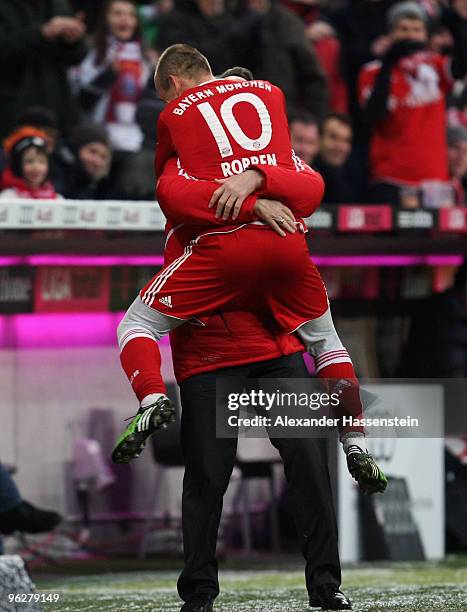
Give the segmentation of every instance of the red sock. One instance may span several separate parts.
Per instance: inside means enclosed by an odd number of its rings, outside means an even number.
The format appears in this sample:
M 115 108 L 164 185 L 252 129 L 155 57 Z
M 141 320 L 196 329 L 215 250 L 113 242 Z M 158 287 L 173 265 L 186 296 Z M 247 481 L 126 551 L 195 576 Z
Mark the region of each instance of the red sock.
M 136 337 L 126 343 L 120 355 L 121 364 L 140 403 L 149 394 L 160 393 L 166 394 L 166 388 L 161 375 L 161 357 L 158 345 L 155 341 L 146 337 Z
M 351 416 L 355 419 L 359 419 L 363 418 L 363 413 L 359 390 L 359 383 L 352 364 L 349 360 L 342 363 L 330 363 L 319 368 L 319 363 L 317 366 L 317 378 L 328 379 L 328 391 L 332 393 L 337 384 L 341 381 L 345 384 L 339 386 L 342 390 L 340 403 L 335 409 L 335 417 L 340 419 L 344 416 Z M 352 432 L 364 433 L 364 426 L 342 426 L 342 421 L 338 427 L 340 436 Z M 318 356 L 317 361 L 325 362 L 332 359 L 331 354 L 327 360 L 325 355 Z

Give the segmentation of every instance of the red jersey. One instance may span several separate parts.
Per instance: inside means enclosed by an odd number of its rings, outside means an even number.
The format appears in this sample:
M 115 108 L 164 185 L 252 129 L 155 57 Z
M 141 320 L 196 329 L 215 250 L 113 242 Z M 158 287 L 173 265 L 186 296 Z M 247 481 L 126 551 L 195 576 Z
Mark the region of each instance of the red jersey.
M 211 81 L 185 91 L 183 95 L 167 104 L 159 117 L 155 168 L 157 178 L 161 175 L 166 162 L 174 155 L 178 156 L 183 167 L 188 174 L 201 179 L 225 178 L 242 172 L 249 167 L 270 165 L 293 169 L 294 165 L 283 93 L 279 88 L 266 81 L 259 80 L 235 82 L 227 79 Z
M 280 333 L 275 322 L 247 311 L 235 311 L 209 317 L 206 327 L 184 325 L 172 331 L 170 335 L 174 368 L 178 382 L 198 373 L 275 358 L 304 350 L 302 343 L 295 335 Z M 166 165 L 158 183 L 158 197 L 160 205 L 172 228 L 168 233 L 165 251 L 165 265 L 170 264 L 183 253 L 184 247 L 206 227 L 215 225 L 226 228 L 224 220 L 215 218 L 215 209 L 209 209 L 207 205 L 212 194 L 219 186 L 212 181 L 194 180 L 181 169 L 177 160 L 173 157 Z M 283 202 L 299 217 L 311 215 L 320 203 L 324 188 L 322 177 L 297 158 L 296 168 L 292 173 L 279 167 L 265 166 L 261 168 L 265 180 L 264 191 Z M 239 223 L 247 223 L 255 220 L 252 209 L 257 196 L 252 196 L 240 210 Z
M 160 116 L 158 127 L 158 145 L 156 155 L 156 174 L 159 178 L 157 190 L 158 198 L 172 228 L 168 235 L 165 253 L 166 265 L 178 257 L 189 240 L 199 234 L 201 225 L 226 224 L 221 220 L 215 220 L 215 209 L 208 209 L 207 203 L 218 185 L 212 182 L 193 180 L 193 177 L 211 179 L 240 173 L 248 167 L 258 167 L 265 176 L 264 192 L 284 202 L 298 216 L 309 216 L 322 199 L 323 179 L 292 154 L 283 94 L 279 89 L 263 81 L 237 83 L 227 80 L 209 82 L 209 83 L 187 91 L 184 95 L 168 104 Z M 210 317 L 206 327 L 188 325 L 182 326 L 170 333 L 174 366 L 178 382 L 197 373 L 237 365 L 270 359 L 303 350 L 300 340 L 293 335 L 280 334 L 273 320 L 266 321 L 251 312 L 230 312 Z M 255 221 L 253 207 L 258 194 L 252 194 L 242 207 L 238 223 Z M 176 154 L 180 159 L 180 165 L 175 159 L 170 160 Z
M 370 169 L 373 180 L 394 182 L 402 184 L 417 185 L 424 180 L 448 181 L 445 95 L 453 85 L 453 79 L 450 73 L 450 59 L 429 51 L 424 51 L 401 59 L 392 70 L 389 101 L 389 111 L 382 121 L 374 127 L 370 147 Z M 358 91 L 360 103 L 364 105 L 371 94 L 381 66 L 380 62 L 376 61 L 365 65 L 359 75 Z

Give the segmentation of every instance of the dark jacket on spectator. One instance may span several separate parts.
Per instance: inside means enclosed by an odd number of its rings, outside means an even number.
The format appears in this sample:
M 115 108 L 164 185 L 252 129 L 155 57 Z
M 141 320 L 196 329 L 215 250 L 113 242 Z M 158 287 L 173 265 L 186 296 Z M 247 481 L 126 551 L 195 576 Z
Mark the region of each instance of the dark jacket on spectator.
M 61 131 L 67 132 L 77 119 L 77 107 L 69 89 L 66 71 L 68 67 L 81 61 L 85 55 L 86 49 L 82 40 L 72 45 L 60 40 L 47 41 L 42 35 L 41 26 L 55 16 L 73 16 L 67 0 L 0 0 L 0 72 L 1 76 L 0 95 L 0 137 L 5 136 L 14 125 L 18 114 L 26 108 L 35 105 L 46 106 L 57 114 Z
M 231 16 L 225 13 L 215 17 L 208 17 L 202 14 L 195 2 L 189 2 L 178 9 L 160 17 L 159 32 L 156 43 L 156 48 L 160 52 L 172 44 L 181 43 L 189 44 L 197 48 L 208 58 L 214 74 L 218 74 L 238 63 L 235 50 L 235 43 L 233 39 L 233 20 Z
M 99 200 L 114 199 L 115 196 L 110 177 L 105 177 L 98 181 L 86 174 L 78 160 L 66 169 L 66 173 L 62 177 L 62 181 L 60 185 L 61 193 L 66 199 L 85 200 Z
M 323 198 L 323 202 L 332 204 L 343 203 L 350 203 L 355 202 L 357 198 L 354 178 L 349 161 L 341 167 L 331 165 L 324 160 L 319 154 L 313 162 L 313 168 L 322 175 L 325 185 L 325 190 Z
M 244 56 L 240 62 L 252 70 L 255 78 L 268 80 L 281 88 L 285 95 L 289 112 L 301 109 L 306 109 L 319 119 L 327 112 L 327 89 L 325 77 L 314 52 L 306 37 L 303 24 L 299 17 L 280 5 L 273 4 L 268 12 L 262 14 L 248 13 L 239 20 L 239 32 L 244 32 L 245 40 L 240 46 L 243 50 Z

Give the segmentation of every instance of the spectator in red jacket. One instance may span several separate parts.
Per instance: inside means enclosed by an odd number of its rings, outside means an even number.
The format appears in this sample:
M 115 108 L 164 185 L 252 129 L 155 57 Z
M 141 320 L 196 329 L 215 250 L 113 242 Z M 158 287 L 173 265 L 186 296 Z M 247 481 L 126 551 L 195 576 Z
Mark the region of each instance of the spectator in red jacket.
M 420 187 L 424 181 L 437 181 L 442 183 L 448 181 L 447 148 L 445 131 L 446 117 L 445 94 L 451 90 L 455 78 L 463 77 L 467 68 L 465 37 L 467 22 L 456 13 L 450 13 L 448 23 L 453 34 L 455 48 L 453 57 L 444 57 L 427 49 L 428 36 L 426 13 L 416 2 L 404 2 L 394 6 L 388 14 L 389 32 L 391 46 L 381 60 L 365 65 L 360 74 L 358 87 L 360 103 L 371 130 L 370 153 L 370 179 L 369 200 L 377 202 L 387 202 L 401 204 L 401 187 Z
M 335 112 L 348 113 L 348 86 L 344 79 L 342 72 L 342 49 L 341 44 L 332 25 L 321 18 L 306 26 L 306 35 L 312 46 L 320 63 L 325 75 L 329 91 L 329 105 L 331 110 Z
M 0 198 L 53 199 L 60 198 L 52 184 L 48 179 L 49 171 L 49 158 L 47 138 L 46 134 L 36 129 L 29 127 L 24 127 L 18 129 L 6 139 L 4 146 L 8 159 L 8 164 L 2 175 L 2 190 Z

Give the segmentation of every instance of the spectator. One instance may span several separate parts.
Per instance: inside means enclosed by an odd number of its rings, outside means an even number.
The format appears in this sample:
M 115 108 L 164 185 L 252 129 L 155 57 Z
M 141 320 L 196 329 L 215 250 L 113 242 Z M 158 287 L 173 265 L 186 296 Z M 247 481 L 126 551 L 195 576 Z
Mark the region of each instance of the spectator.
M 455 196 L 455 203 L 461 205 L 466 205 L 467 171 L 467 128 L 462 126 L 448 128 L 447 136 L 448 148 L 448 156 L 449 174 L 454 188 Z
M 74 162 L 74 157 L 66 141 L 62 136 L 60 131 L 56 114 L 52 111 L 45 107 L 39 106 L 34 106 L 26 109 L 18 118 L 18 127 L 31 126 L 43 132 L 47 135 L 47 141 L 48 151 L 50 155 L 49 160 L 49 176 L 57 191 L 61 192 L 61 185 L 70 165 Z
M 327 115 L 323 123 L 321 132 L 320 149 L 313 166 L 323 177 L 325 184 L 325 191 L 323 199 L 324 203 L 339 203 L 354 202 L 356 197 L 352 171 L 349 163 L 349 159 L 352 149 L 353 132 L 351 119 L 345 115 L 335 113 Z
M 281 88 L 285 95 L 289 112 L 296 112 L 301 109 L 305 109 L 321 119 L 327 110 L 327 89 L 324 74 L 305 34 L 304 26 L 299 17 L 278 3 L 267 0 L 247 0 L 249 10 L 238 20 L 238 28 L 243 34 L 245 38 L 241 46 L 243 54 L 240 63 L 251 69 L 255 77 L 268 80 Z
M 177 43 L 186 43 L 195 47 L 208 57 L 214 74 L 220 73 L 238 63 L 235 49 L 236 45 L 234 33 L 234 22 L 232 16 L 225 11 L 225 0 L 191 0 L 178 9 L 161 16 L 159 23 L 159 31 L 156 43 L 156 49 L 161 52 L 170 45 Z
M 329 105 L 331 110 L 335 112 L 348 113 L 348 86 L 344 79 L 342 72 L 342 47 L 335 30 L 326 20 L 319 19 L 306 26 L 306 35 L 316 54 L 320 64 L 325 74 L 329 93 Z
M 318 153 L 320 144 L 320 138 L 319 127 L 316 119 L 309 113 L 304 112 L 289 116 L 289 123 L 292 146 L 296 154 L 308 165 L 312 165 L 315 158 Z
M 137 106 L 149 77 L 149 68 L 144 55 L 135 4 L 132 0 L 108 0 L 104 5 L 95 36 L 94 47 L 79 66 L 71 71 L 71 80 L 82 107 L 87 113 L 89 119 L 96 123 L 104 123 L 108 129 L 113 148 L 118 151 L 138 151 L 142 142 L 142 133 L 135 119 Z
M 2 175 L 2 190 L 0 198 L 22 198 L 45 199 L 54 199 L 62 197 L 57 194 L 53 185 L 48 179 L 49 169 L 49 159 L 47 138 L 45 133 L 33 128 L 23 127 L 13 132 L 3 143 L 8 160 L 8 164 Z
M 343 3 L 339 0 L 335 2 L 316 0 L 308 0 L 304 2 L 300 0 L 282 0 L 282 4 L 300 17 L 304 23 L 306 36 L 311 44 L 325 75 L 329 92 L 329 109 L 335 112 L 348 113 L 348 87 L 343 75 L 343 67 L 341 43 L 332 22 L 332 16 L 336 9 L 341 7 Z
M 458 34 L 463 30 L 465 35 L 465 23 L 456 15 L 452 14 L 452 21 L 456 52 L 452 60 L 427 50 L 428 37 L 425 13 L 419 5 L 413 2 L 403 2 L 393 7 L 388 15 L 390 47 L 381 61 L 368 64 L 362 69 L 359 80 L 359 91 L 360 103 L 371 128 L 370 159 L 371 184 L 369 191 L 370 201 L 401 204 L 401 187 L 419 188 L 426 181 L 444 183 L 448 181 L 447 150 L 445 130 L 446 118 L 445 94 L 450 90 L 454 82 L 453 77 L 460 78 L 465 74 L 467 66 L 465 38 L 461 41 Z
M 105 127 L 92 124 L 77 126 L 73 132 L 70 139 L 71 148 L 75 157 L 74 162 L 63 172 L 61 191 L 65 198 L 74 199 L 91 199 L 95 200 L 110 199 L 111 195 L 109 177 L 112 159 L 112 151 L 109 138 Z
M 77 120 L 78 109 L 71 94 L 66 77 L 66 71 L 69 66 L 79 63 L 83 58 L 86 52 L 83 40 L 85 27 L 82 21 L 74 17 L 66 0 L 56 0 L 52 2 L 39 2 L 31 0 L 3 0 L 0 4 L 0 72 L 2 76 L 0 106 L 0 138 L 4 138 L 17 122 L 18 115 L 26 108 L 39 104 L 45 106 L 57 114 L 60 129 L 66 133 Z
M 0 463 L 0 533 L 6 535 L 18 531 L 29 533 L 41 533 L 50 531 L 56 527 L 62 520 L 61 516 L 55 512 L 42 510 L 23 500 L 20 493 L 7 469 Z
M 143 133 L 143 141 L 141 149 L 130 156 L 112 176 L 115 195 L 119 199 L 142 200 L 154 200 L 155 193 L 154 153 L 157 137 L 157 122 L 159 113 L 163 110 L 165 105 L 156 94 L 153 83 L 151 79 L 139 104 L 136 114 L 136 119 Z

